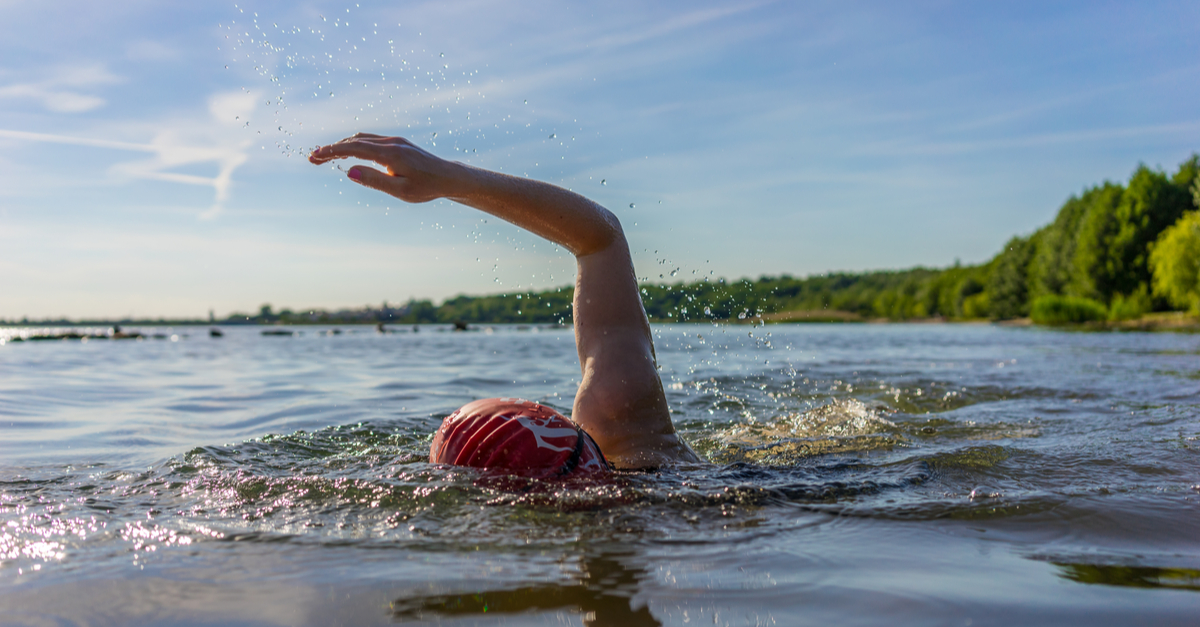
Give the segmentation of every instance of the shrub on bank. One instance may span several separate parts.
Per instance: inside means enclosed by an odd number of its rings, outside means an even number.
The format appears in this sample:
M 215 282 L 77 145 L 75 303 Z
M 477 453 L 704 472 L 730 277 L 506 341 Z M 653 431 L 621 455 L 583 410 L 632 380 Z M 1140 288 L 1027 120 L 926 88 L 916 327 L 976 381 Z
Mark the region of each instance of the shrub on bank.
M 1079 323 L 1107 320 L 1108 315 L 1107 309 L 1100 303 L 1091 299 L 1077 297 L 1053 295 L 1046 295 L 1035 300 L 1032 307 L 1031 316 L 1033 323 L 1051 325 Z
M 1166 298 L 1175 308 L 1189 309 L 1200 315 L 1200 211 L 1192 211 L 1187 213 L 1174 225 L 1161 234 L 1150 252 L 1149 263 L 1153 273 L 1153 290 L 1156 295 Z M 1200 178 L 1195 186 L 1196 198 L 1200 203 Z
M 990 298 L 988 292 L 983 292 L 963 298 L 962 309 L 962 317 L 969 319 L 973 319 L 986 318 L 991 307 Z
M 1120 294 L 1114 296 L 1109 308 L 1109 320 L 1114 321 L 1136 320 L 1152 310 L 1153 304 L 1144 283 L 1138 290 L 1128 296 Z

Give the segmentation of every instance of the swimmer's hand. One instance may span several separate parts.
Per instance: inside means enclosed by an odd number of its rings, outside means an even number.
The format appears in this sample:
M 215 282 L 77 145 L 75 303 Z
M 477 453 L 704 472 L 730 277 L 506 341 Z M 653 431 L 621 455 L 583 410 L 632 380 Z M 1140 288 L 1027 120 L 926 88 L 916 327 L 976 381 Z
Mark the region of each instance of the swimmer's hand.
M 462 164 L 448 161 L 431 154 L 401 137 L 392 137 L 363 133 L 359 133 L 336 143 L 319 147 L 310 154 L 309 161 L 315 164 L 322 164 L 337 159 L 356 158 L 377 163 L 385 168 L 386 172 L 362 165 L 355 165 L 348 169 L 348 177 L 366 186 L 383 192 L 410 203 L 419 203 L 450 196 L 461 178 Z

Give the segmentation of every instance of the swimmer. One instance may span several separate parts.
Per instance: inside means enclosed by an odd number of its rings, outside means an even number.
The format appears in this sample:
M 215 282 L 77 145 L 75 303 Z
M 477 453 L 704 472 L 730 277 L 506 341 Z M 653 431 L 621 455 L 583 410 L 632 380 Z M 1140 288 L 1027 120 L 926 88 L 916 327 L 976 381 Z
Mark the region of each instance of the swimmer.
M 577 275 L 573 309 L 575 337 L 582 375 L 570 420 L 543 406 L 515 399 L 491 399 L 470 403 L 447 418 L 435 436 L 430 461 L 519 470 L 523 463 L 546 469 L 546 475 L 568 475 L 610 465 L 618 469 L 646 469 L 674 462 L 700 462 L 698 456 L 676 435 L 658 372 L 650 327 L 640 297 L 628 244 L 616 215 L 581 195 L 547 183 L 498 173 L 439 158 L 403 138 L 361 133 L 315 150 L 309 158 L 314 165 L 351 157 L 379 164 L 383 170 L 356 164 L 346 173 L 353 181 L 410 203 L 423 203 L 442 197 L 481 210 L 562 246 L 577 258 Z M 531 445 L 541 457 L 524 453 Z

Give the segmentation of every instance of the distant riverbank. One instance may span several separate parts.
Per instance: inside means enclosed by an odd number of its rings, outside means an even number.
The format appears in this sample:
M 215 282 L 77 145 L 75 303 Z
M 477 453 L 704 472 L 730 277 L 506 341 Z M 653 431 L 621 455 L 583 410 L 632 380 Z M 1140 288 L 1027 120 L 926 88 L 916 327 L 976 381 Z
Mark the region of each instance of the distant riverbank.
M 1158 312 L 1145 314 L 1136 319 L 1112 321 L 1096 321 L 1077 324 L 1055 325 L 1038 325 L 1029 317 L 998 321 L 986 319 L 958 319 L 950 320 L 939 316 L 898 320 L 880 317 L 868 318 L 853 312 L 834 310 L 802 310 L 767 314 L 760 317 L 732 321 L 739 323 L 767 323 L 771 324 L 794 323 L 864 323 L 873 324 L 898 323 L 914 323 L 937 324 L 941 323 L 964 324 L 995 324 L 1012 327 L 1041 326 L 1049 328 L 1072 328 L 1090 330 L 1158 331 L 1200 332 L 1200 317 L 1184 312 Z
M 1136 319 L 1115 321 L 1098 321 L 1067 325 L 1039 325 L 1060 328 L 1072 328 L 1098 330 L 1143 331 L 1160 332 L 1182 332 L 1193 333 L 1200 332 L 1200 318 L 1185 312 L 1159 312 L 1146 314 Z M 1036 326 L 1029 317 L 998 322 L 1003 326 Z
M 0 339 L 11 341 L 35 340 L 138 339 L 171 339 L 173 334 L 161 331 L 177 327 L 183 328 L 208 327 L 219 337 L 219 327 L 261 326 L 263 335 L 291 335 L 289 331 L 280 331 L 281 327 L 343 326 L 351 328 L 351 334 L 361 328 L 383 333 L 417 330 L 422 327 L 435 329 L 482 330 L 496 324 L 523 329 L 546 328 L 561 328 L 571 323 L 528 324 L 507 322 L 438 322 L 418 324 L 391 324 L 355 322 L 340 325 L 302 320 L 283 322 L 209 322 L 200 320 L 146 321 L 124 321 L 57 321 L 18 323 L 0 322 L 0 329 L 23 330 L 17 333 L 0 333 Z M 736 325 L 783 324 L 915 324 L 996 325 L 1008 327 L 1039 327 L 1061 329 L 1200 333 L 1200 318 L 1187 312 L 1159 312 L 1146 314 L 1136 319 L 1115 321 L 1098 321 L 1058 325 L 1037 324 L 1029 317 L 997 321 L 984 318 L 968 319 L 948 319 L 938 316 L 899 320 L 880 317 L 866 317 L 854 312 L 838 310 L 797 310 L 722 320 L 690 320 L 681 322 Z M 655 323 L 678 323 L 682 321 L 656 320 Z M 186 332 L 175 337 L 188 337 Z M 341 333 L 327 330 L 320 333 Z

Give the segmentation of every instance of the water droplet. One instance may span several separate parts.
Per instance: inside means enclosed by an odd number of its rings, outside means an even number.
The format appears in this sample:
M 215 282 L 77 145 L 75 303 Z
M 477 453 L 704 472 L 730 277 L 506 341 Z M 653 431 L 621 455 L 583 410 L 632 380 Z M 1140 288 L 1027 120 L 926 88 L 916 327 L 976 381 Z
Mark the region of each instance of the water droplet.
M 712 315 L 712 312 L 709 306 L 704 308 L 704 313 L 707 315 Z
M 602 185 L 606 185 L 606 179 L 602 179 L 601 184 Z
M 628 207 L 632 209 L 636 207 L 635 203 L 630 203 Z
M 439 55 L 440 57 L 444 57 L 444 53 L 440 53 Z
M 271 103 L 272 102 L 268 100 L 265 104 L 269 106 Z
M 225 65 L 225 69 L 229 69 L 229 66 L 227 65 Z
M 438 134 L 437 132 L 433 132 L 432 137 L 432 138 L 436 138 Z

